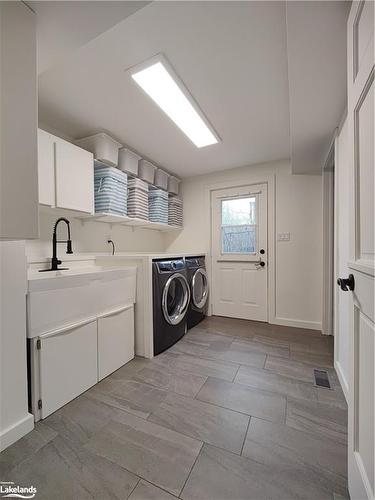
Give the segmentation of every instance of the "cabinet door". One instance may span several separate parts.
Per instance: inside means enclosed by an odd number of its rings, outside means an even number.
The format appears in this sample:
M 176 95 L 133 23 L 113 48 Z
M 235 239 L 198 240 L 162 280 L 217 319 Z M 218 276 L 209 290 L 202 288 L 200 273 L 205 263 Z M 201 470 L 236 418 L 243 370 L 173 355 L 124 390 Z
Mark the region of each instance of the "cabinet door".
M 39 203 L 44 205 L 55 206 L 55 183 L 54 160 L 54 137 L 50 134 L 38 128 L 38 172 L 39 194 Z
M 70 143 L 59 138 L 55 138 L 55 164 L 56 186 L 56 207 L 89 213 L 93 213 L 94 205 L 94 170 L 93 157 L 92 153 L 86 151 Z
M 95 318 L 88 322 L 82 323 L 40 337 L 41 342 L 40 353 L 40 393 L 42 402 L 41 417 L 46 417 L 97 383 L 97 322 Z
M 134 307 L 129 305 L 126 309 L 122 308 L 98 318 L 98 378 L 100 380 L 116 370 L 129 361 L 134 358 Z

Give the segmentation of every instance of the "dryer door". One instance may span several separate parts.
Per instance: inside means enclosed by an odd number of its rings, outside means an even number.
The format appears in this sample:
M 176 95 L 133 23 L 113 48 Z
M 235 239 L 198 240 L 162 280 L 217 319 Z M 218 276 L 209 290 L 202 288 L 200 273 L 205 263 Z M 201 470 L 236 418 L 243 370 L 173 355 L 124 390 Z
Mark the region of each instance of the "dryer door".
M 183 320 L 186 314 L 190 300 L 190 291 L 188 283 L 185 277 L 179 273 L 174 273 L 167 281 L 163 291 L 162 300 L 162 308 L 165 320 L 172 325 L 177 325 Z
M 204 268 L 198 268 L 194 274 L 192 280 L 191 288 L 192 301 L 195 307 L 199 309 L 203 308 L 207 302 L 209 289 L 207 273 Z

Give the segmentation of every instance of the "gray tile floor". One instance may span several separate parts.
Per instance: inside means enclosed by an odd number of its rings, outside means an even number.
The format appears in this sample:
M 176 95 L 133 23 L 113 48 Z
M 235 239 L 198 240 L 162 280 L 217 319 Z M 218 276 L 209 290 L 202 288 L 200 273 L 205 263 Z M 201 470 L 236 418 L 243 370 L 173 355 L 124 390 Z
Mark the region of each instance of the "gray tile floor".
M 32 432 L 0 455 L 0 481 L 12 481 L 24 486 L 32 484 L 38 488 L 37 499 L 83 500 L 87 499 L 108 500 L 184 499 L 227 500 L 290 500 L 294 499 L 329 500 L 347 497 L 346 443 L 347 439 L 347 410 L 345 400 L 332 366 L 333 341 L 315 332 L 227 318 L 210 317 L 190 331 L 179 343 L 153 360 L 135 359 L 69 404 L 38 424 Z M 313 367 L 326 367 L 333 390 L 314 387 Z

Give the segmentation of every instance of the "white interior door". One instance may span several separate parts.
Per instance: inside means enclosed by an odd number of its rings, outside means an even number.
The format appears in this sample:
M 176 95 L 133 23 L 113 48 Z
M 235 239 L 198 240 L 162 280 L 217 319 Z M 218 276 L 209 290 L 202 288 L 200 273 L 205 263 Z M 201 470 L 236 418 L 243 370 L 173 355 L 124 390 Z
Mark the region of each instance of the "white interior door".
M 374 363 L 375 354 L 374 301 L 374 69 L 374 1 L 353 2 L 348 22 L 348 123 L 350 151 L 351 184 L 353 188 L 350 204 L 351 209 L 350 228 L 350 258 L 348 264 L 349 272 L 353 275 L 354 285 L 350 307 L 350 358 L 348 459 L 349 491 L 352 500 L 374 499 L 375 485 L 375 465 L 374 458 L 375 450 L 374 427 L 375 382 Z
M 259 184 L 249 186 L 213 191 L 211 200 L 212 208 L 212 311 L 215 315 L 261 321 L 267 321 L 267 184 Z

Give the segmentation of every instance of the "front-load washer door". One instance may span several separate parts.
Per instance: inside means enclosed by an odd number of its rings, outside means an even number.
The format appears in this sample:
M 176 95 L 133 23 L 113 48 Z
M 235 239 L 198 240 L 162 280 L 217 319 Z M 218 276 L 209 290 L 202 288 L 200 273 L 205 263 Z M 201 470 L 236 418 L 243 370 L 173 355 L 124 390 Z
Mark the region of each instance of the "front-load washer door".
M 170 276 L 165 285 L 162 297 L 162 308 L 165 320 L 172 325 L 178 325 L 184 318 L 186 314 L 190 300 L 190 291 L 188 283 L 185 277 L 181 273 L 176 273 Z
M 205 305 L 207 301 L 208 297 L 209 289 L 207 273 L 203 268 L 199 268 L 194 274 L 192 279 L 191 286 L 191 293 L 192 301 L 195 307 L 201 310 Z

